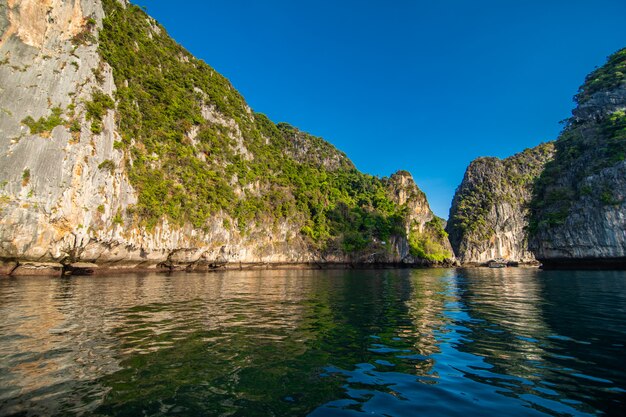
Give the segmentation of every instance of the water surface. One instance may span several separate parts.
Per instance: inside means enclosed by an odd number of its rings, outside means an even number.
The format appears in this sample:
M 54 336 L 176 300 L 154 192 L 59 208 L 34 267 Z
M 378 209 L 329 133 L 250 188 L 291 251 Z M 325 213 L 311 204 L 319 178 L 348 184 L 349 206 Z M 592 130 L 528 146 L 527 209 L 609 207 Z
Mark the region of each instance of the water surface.
M 0 416 L 58 415 L 143 416 L 361 416 L 465 416 L 472 415 L 553 416 L 626 415 L 626 272 L 563 272 L 513 268 L 504 270 L 482 269 L 339 271 L 243 271 L 207 274 L 141 275 L 63 278 L 17 278 L 0 280 Z

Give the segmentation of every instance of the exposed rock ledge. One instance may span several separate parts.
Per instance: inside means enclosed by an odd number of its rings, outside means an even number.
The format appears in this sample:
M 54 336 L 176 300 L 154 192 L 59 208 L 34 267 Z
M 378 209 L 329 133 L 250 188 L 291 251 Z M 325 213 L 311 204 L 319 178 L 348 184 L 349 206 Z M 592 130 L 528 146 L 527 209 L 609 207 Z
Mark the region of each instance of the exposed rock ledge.
M 308 262 L 304 263 L 290 262 L 229 262 L 225 261 L 203 262 L 184 264 L 173 264 L 169 263 L 137 265 L 131 266 L 122 264 L 101 266 L 91 263 L 75 263 L 65 264 L 53 262 L 42 262 L 5 260 L 0 262 L 0 276 L 9 276 L 13 277 L 26 276 L 45 276 L 56 277 L 78 275 L 95 275 L 148 272 L 160 272 L 164 273 L 177 271 L 186 272 L 207 272 L 237 270 L 257 270 L 270 269 L 274 270 L 307 269 L 380 269 L 403 268 L 448 267 L 458 266 L 457 262 L 448 260 L 443 262 L 430 262 L 426 261 L 413 263 L 367 262 Z

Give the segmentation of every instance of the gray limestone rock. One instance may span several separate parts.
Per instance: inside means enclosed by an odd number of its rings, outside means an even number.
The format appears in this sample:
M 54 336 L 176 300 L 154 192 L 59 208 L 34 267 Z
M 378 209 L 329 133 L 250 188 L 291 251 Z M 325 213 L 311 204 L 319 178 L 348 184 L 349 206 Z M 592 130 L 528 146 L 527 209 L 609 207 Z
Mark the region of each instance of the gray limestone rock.
M 553 144 L 546 143 L 503 160 L 495 158 L 480 158 L 472 162 L 467 169 L 463 181 L 456 191 L 452 204 L 447 229 L 456 256 L 464 263 L 483 263 L 496 258 L 503 258 L 507 260 L 528 263 L 534 262 L 535 258 L 529 249 L 526 228 L 528 224 L 528 208 L 532 195 L 533 186 L 542 171 L 544 166 L 553 157 Z

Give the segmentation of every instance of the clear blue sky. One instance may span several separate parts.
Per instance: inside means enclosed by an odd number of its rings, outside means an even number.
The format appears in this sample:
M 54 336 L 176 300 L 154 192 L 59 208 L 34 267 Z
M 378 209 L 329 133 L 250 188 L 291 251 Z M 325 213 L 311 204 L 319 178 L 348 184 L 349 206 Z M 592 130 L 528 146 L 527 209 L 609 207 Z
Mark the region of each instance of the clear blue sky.
M 175 1 L 167 0 L 137 0 L 181 44 L 231 80 L 253 109 L 266 114 L 275 122 L 284 121 L 326 139 L 345 152 L 361 171 L 385 177 L 402 168 L 410 171 L 427 196 L 435 213 L 447 219 L 450 202 L 469 162 L 479 156 L 505 157 L 545 141 L 555 139 L 561 128 L 558 122 L 568 117 L 573 106 L 572 97 L 588 72 L 603 64 L 607 55 L 626 45 L 626 0 L 490 0 L 262 0 Z

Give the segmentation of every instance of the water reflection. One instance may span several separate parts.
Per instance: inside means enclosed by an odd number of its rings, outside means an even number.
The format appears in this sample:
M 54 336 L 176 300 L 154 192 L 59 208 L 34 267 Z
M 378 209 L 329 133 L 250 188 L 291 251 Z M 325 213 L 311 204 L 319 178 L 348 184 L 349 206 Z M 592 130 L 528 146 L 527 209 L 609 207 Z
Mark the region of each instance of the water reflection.
M 434 416 L 475 415 L 564 415 L 624 414 L 626 379 L 623 367 L 626 336 L 626 273 L 544 272 L 523 268 L 499 270 L 265 271 L 212 274 L 148 275 L 60 279 L 28 278 L 0 280 L 0 415 L 113 415 L 117 416 L 202 415 L 262 416 L 269 415 L 423 415 Z

